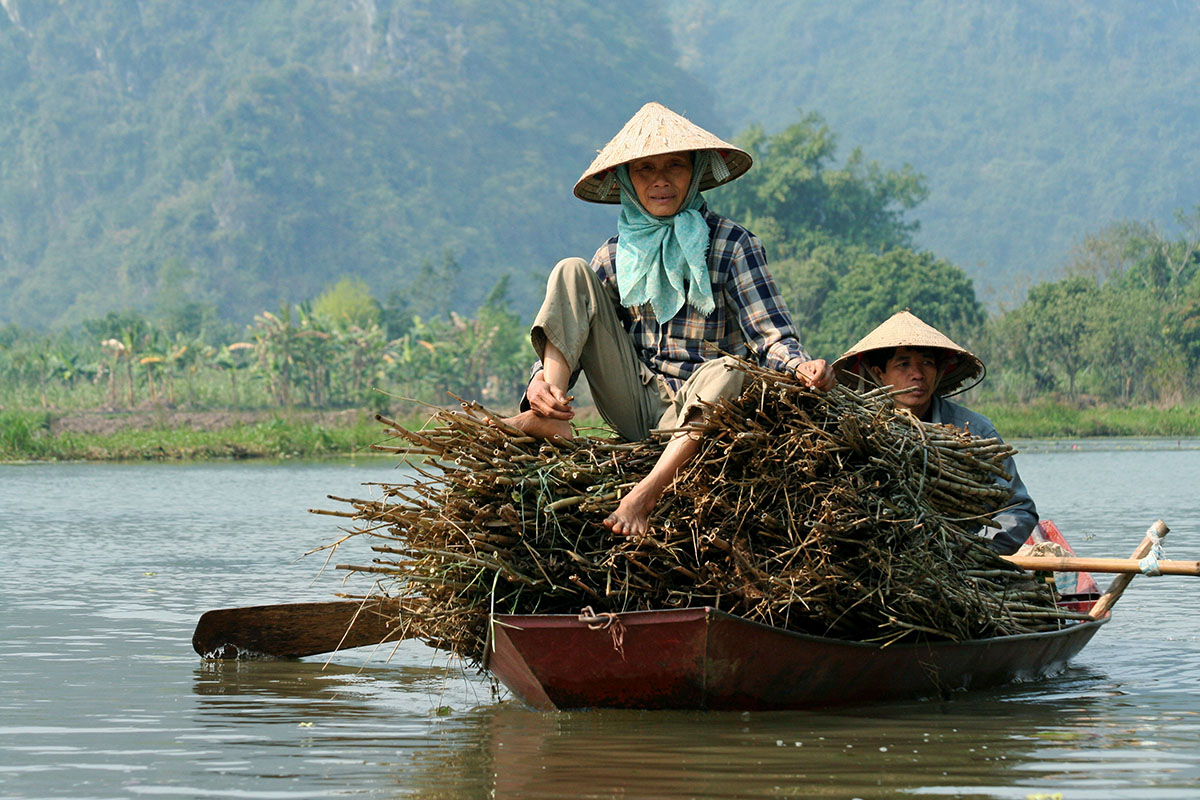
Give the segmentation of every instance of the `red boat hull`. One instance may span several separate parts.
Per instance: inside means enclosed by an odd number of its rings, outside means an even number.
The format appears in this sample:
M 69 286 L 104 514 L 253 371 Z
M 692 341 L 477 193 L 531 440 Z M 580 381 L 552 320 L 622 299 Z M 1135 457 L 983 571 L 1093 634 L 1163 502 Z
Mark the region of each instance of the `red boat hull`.
M 830 707 L 944 694 L 954 690 L 993 686 L 1060 672 L 1108 619 L 1073 623 L 1057 631 L 960 642 L 939 642 L 883 646 L 791 633 L 710 608 L 622 613 L 619 629 L 596 629 L 570 615 L 495 615 L 487 668 L 523 702 L 538 710 L 593 708 L 772 710 Z M 1058 589 L 1066 594 L 1059 606 L 1087 614 L 1100 594 L 1089 573 L 1055 573 Z M 1074 553 L 1053 522 L 1043 519 L 1026 543 L 1053 542 Z
M 1032 679 L 1061 671 L 1108 619 L 1072 624 L 1059 631 L 959 642 L 943 642 L 881 646 L 798 634 L 759 624 L 710 608 L 622 613 L 623 632 L 619 644 L 611 629 L 593 629 L 570 615 L 496 615 L 487 668 L 522 701 L 538 710 L 597 708 L 764 710 L 803 709 L 945 694 L 951 690 L 992 686 L 1023 679 Z

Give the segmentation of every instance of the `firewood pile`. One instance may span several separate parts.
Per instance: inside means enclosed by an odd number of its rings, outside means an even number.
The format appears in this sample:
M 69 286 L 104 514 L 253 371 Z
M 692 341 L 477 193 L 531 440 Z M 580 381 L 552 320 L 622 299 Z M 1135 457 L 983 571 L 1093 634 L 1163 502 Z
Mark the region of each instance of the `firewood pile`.
M 476 403 L 436 414 L 436 425 L 416 432 L 379 417 L 396 444 L 377 447 L 427 460 L 413 463 L 414 478 L 375 485 L 377 499 L 334 498 L 354 510 L 317 511 L 354 520 L 333 549 L 366 539 L 375 556 L 336 567 L 373 578 L 371 589 L 346 597 L 399 597 L 405 638 L 416 637 L 477 663 L 484 657 L 491 613 L 593 613 L 709 606 L 784 629 L 856 641 L 958 640 L 1053 629 L 1080 615 L 1056 609 L 1051 588 L 997 557 L 973 531 L 1007 501 L 1007 491 L 994 482 L 1012 448 L 998 441 L 981 439 L 952 427 L 923 423 L 896 407 L 889 392 L 815 391 L 780 373 L 742 363 L 748 377 L 740 399 L 708 407 L 700 454 L 685 467 L 653 512 L 650 534 L 640 538 L 618 537 L 601 524 L 626 492 L 650 471 L 671 431 L 643 443 L 598 437 L 543 441 L 521 434 Z

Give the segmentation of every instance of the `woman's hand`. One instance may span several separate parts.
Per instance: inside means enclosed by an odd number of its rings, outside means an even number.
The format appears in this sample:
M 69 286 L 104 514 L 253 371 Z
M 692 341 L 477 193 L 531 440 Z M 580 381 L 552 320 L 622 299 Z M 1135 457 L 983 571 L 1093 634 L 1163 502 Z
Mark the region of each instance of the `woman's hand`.
M 797 365 L 795 369 L 795 375 L 810 387 L 822 390 L 829 390 L 835 383 L 834 372 L 824 359 L 813 359 Z
M 570 403 L 573 398 L 567 396 L 555 386 L 544 380 L 542 373 L 538 373 L 529 384 L 526 391 L 526 397 L 529 402 L 530 409 L 540 416 L 563 420 L 571 420 L 576 413 L 570 408 Z

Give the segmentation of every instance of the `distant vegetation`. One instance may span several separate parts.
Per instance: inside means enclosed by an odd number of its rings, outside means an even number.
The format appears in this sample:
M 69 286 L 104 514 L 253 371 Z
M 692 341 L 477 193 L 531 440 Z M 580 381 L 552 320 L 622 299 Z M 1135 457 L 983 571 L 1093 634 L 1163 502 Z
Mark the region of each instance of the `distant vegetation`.
M 1023 303 L 1007 313 L 987 317 L 963 269 L 915 246 L 907 213 L 925 197 L 925 179 L 907 169 L 890 171 L 856 150 L 838 167 L 833 133 L 820 117 L 810 114 L 772 137 L 754 129 L 740 141 L 757 156 L 756 166 L 747 176 L 714 193 L 715 200 L 757 229 L 774 258 L 772 268 L 799 325 L 805 344 L 817 355 L 834 359 L 887 316 L 906 307 L 985 359 L 992 375 L 974 395 L 1020 404 L 1054 397 L 1074 406 L 1098 402 L 1175 404 L 1185 402 L 1200 388 L 1200 207 L 1178 215 L 1179 236 L 1168 236 L 1149 223 L 1121 222 L 1091 233 L 1072 252 L 1065 266 L 1068 277 L 1035 285 Z
M 899 3 L 852 0 L 834 2 L 667 0 L 684 65 L 710 81 L 718 110 L 735 130 L 756 122 L 772 133 L 793 123 L 797 107 L 818 111 L 848 142 L 861 146 L 886 165 L 910 164 L 928 179 L 929 199 L 922 206 L 918 243 L 966 270 L 989 309 L 1018 304 L 1033 284 L 1060 276 L 1059 267 L 1084 236 L 1126 219 L 1150 221 L 1174 236 L 1174 212 L 1200 204 L 1200 103 L 1192 101 L 1200 68 L 1200 5 L 1194 2 L 1131 3 L 1126 0 L 970 2 L 947 0 Z
M 1180 175 L 1194 175 L 1200 122 L 1185 109 L 1165 128 L 1172 140 L 1134 149 L 1158 154 L 1134 174 L 1115 157 L 1103 182 L 1078 171 L 1068 130 L 1094 137 L 1095 152 L 1153 139 L 1141 126 L 1159 124 L 1099 102 L 1095 81 L 1078 90 L 1101 110 L 1080 127 L 1069 79 L 1089 48 L 1062 44 L 1063 26 L 1104 44 L 1117 98 L 1130 91 L 1152 44 L 1181 72 L 1200 49 L 1167 47 L 1169 10 L 1135 19 L 1103 3 L 1054 13 L 1038 0 L 1022 3 L 1034 16 L 978 9 L 944 19 L 964 61 L 929 73 L 946 84 L 938 120 L 912 119 L 918 75 L 902 70 L 883 82 L 888 63 L 923 64 L 951 51 L 933 28 L 937 1 L 910 15 L 930 34 L 903 61 L 892 48 L 897 11 L 865 4 L 754 4 L 742 17 L 704 0 L 657 5 L 517 2 L 500 7 L 463 0 L 381 0 L 368 6 L 266 0 L 192 5 L 162 1 L 49 4 L 9 0 L 0 7 L 0 337 L 0 412 L 8 442 L 37 440 L 53 415 L 76 409 L 392 409 L 409 401 L 443 404 L 457 397 L 505 410 L 516 404 L 532 357 L 525 330 L 550 265 L 566 254 L 590 255 L 614 229 L 615 210 L 574 201 L 569 188 L 595 151 L 646 98 L 660 100 L 715 130 L 714 97 L 661 43 L 675 38 L 692 68 L 701 55 L 721 64 L 714 87 L 722 106 L 774 92 L 772 106 L 736 138 L 756 157 L 755 169 L 707 199 L 759 235 L 809 351 L 830 360 L 897 309 L 909 308 L 985 358 L 990 377 L 968 400 L 1041 408 L 1039 423 L 1059 418 L 1070 429 L 1110 430 L 1106 421 L 1064 422 L 1081 409 L 1184 404 L 1200 389 L 1200 206 L 1191 201 L 1162 211 Z M 1052 105 L 1066 116 L 1012 149 L 992 115 L 1012 94 L 965 95 L 970 70 L 984 87 L 1018 82 L 1024 68 L 1034 70 L 1045 101 L 1011 121 L 1032 124 Z M 840 150 L 834 120 L 850 119 L 843 101 L 817 90 L 855 77 L 842 61 L 853 50 L 864 65 L 854 108 L 875 114 L 889 144 Z M 1032 287 L 1004 307 L 982 303 L 970 259 L 946 257 L 966 241 L 992 259 L 1043 276 L 1025 284 L 1017 268 L 999 272 L 1009 287 Z M 949 190 L 957 199 L 959 243 L 931 250 L 922 223 Z M 1047 225 L 1080 232 L 1063 256 L 1020 254 L 1048 240 Z M 737 80 L 768 51 L 780 54 L 758 78 Z M 931 152 L 939 155 L 929 169 L 908 167 L 905 152 Z M 1005 218 L 989 216 L 984 194 L 1000 191 Z M 718 26 L 745 45 L 727 59 Z M 880 142 L 858 116 L 853 140 Z M 1189 426 L 1187 414 L 1154 423 L 1167 431 Z M 1022 54 L 983 70 L 984 54 Z M 772 8 L 779 24 L 746 27 Z M 814 103 L 779 105 L 804 89 Z M 1035 18 L 1045 35 L 1016 36 Z M 1037 181 L 1020 180 L 1030 162 L 1042 170 Z M 799 24 L 807 37 L 782 45 Z M 879 48 L 859 47 L 868 30 Z M 1177 31 L 1186 44 L 1200 27 Z M 1130 46 L 1123 63 L 1111 51 Z
M 1025 303 L 1008 313 L 988 318 L 961 268 L 914 247 L 906 214 L 924 196 L 924 179 L 908 170 L 887 170 L 858 152 L 838 167 L 833 135 L 820 117 L 809 115 L 772 137 L 753 129 L 741 142 L 757 156 L 756 167 L 746 177 L 712 193 L 712 204 L 757 228 L 774 259 L 773 271 L 811 353 L 831 360 L 896 310 L 908 308 L 983 357 L 993 376 L 975 393 L 978 398 L 1023 403 L 1050 398 L 1076 406 L 1099 402 L 1121 405 L 1181 403 L 1200 387 L 1200 209 L 1182 220 L 1187 234 L 1171 239 L 1147 224 L 1127 223 L 1098 231 L 1074 252 L 1070 277 L 1036 286 Z M 108 313 L 50 335 L 15 326 L 0 329 L 0 409 L 131 409 L 150 406 L 186 408 L 390 408 L 401 399 L 444 405 L 455 397 L 505 409 L 516 404 L 532 357 L 523 320 L 510 306 L 507 278 L 501 278 L 472 313 L 454 311 L 454 291 L 466 281 L 456 260 L 448 256 L 419 270 L 411 293 L 378 299 L 363 280 L 343 277 L 306 301 L 260 312 L 242 328 L 223 322 L 202 304 L 186 304 L 180 312 L 152 320 L 134 311 Z
M 1180 236 L 1166 236 L 1153 225 L 1129 222 L 1114 224 L 1086 238 L 1073 253 L 1068 265 L 1070 277 L 1034 286 L 1022 306 L 990 322 L 985 348 L 1001 376 L 992 389 L 1005 398 L 1024 402 L 1054 392 L 1077 404 L 1098 400 L 1123 404 L 1146 402 L 1170 405 L 1191 402 L 1200 386 L 1200 204 L 1190 214 L 1179 214 Z
M 364 413 L 332 425 L 305 419 L 299 415 L 280 412 L 260 421 L 233 423 L 229 425 L 204 429 L 165 424 L 143 428 L 115 428 L 109 431 L 86 432 L 68 431 L 54 432 L 50 413 L 30 411 L 0 411 L 0 461 L 47 460 L 148 460 L 278 458 L 378 455 L 370 446 L 385 440 L 379 423 Z M 416 429 L 423 423 L 424 417 L 415 416 L 401 420 Z
M 470 318 L 447 310 L 427 319 L 378 302 L 360 281 L 346 279 L 335 284 L 313 301 L 261 313 L 242 331 L 223 323 L 207 325 L 202 317 L 173 320 L 175 326 L 152 322 L 135 312 L 114 313 L 84 322 L 77 330 L 44 336 L 12 326 L 0 330 L 0 409 L 125 410 L 155 407 L 186 408 L 387 408 L 419 402 L 446 403 L 454 396 L 508 405 L 519 395 L 531 358 L 522 325 L 508 306 L 503 280 Z

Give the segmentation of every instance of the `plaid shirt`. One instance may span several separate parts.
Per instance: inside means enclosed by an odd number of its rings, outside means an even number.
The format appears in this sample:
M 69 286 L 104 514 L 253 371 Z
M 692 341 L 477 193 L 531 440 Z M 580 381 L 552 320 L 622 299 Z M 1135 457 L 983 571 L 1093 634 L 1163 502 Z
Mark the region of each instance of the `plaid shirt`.
M 687 304 L 665 326 L 655 318 L 649 305 L 626 309 L 620 302 L 616 273 L 617 236 L 610 239 L 597 252 L 590 263 L 607 290 L 640 359 L 653 371 L 663 376 L 671 390 L 676 392 L 700 364 L 723 353 L 735 354 L 780 371 L 789 371 L 810 358 L 799 342 L 788 311 L 768 271 L 764 250 L 758 238 L 732 221 L 705 209 L 701 209 L 711 231 L 708 261 L 716 309 L 706 317 Z M 530 372 L 533 376 L 542 368 L 539 361 Z

